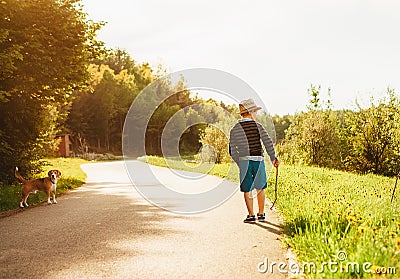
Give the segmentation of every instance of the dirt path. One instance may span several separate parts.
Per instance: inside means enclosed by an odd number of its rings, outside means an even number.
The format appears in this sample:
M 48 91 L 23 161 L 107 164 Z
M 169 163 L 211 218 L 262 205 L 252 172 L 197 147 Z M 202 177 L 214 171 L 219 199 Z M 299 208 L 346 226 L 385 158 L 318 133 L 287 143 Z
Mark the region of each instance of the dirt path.
M 87 183 L 82 187 L 58 198 L 58 205 L 45 205 L 27 209 L 20 213 L 0 219 L 0 278 L 285 278 L 274 265 L 274 274 L 258 272 L 258 264 L 268 258 L 268 262 L 286 262 L 285 249 L 281 248 L 279 221 L 267 210 L 267 223 L 249 224 L 241 223 L 246 213 L 241 193 L 237 193 L 228 201 L 221 206 L 208 212 L 196 215 L 177 215 L 163 210 L 151 205 L 139 195 L 129 181 L 122 162 L 84 164 L 83 169 L 88 175 Z M 134 162 L 134 166 L 139 170 L 144 163 Z M 166 169 L 154 167 L 155 171 L 163 173 Z

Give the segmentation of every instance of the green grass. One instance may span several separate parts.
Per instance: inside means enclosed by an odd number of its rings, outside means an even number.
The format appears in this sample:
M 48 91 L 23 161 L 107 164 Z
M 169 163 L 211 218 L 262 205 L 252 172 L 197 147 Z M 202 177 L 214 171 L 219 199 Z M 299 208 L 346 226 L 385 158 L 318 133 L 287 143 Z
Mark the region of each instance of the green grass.
M 369 278 L 378 276 L 382 278 L 399 278 L 400 270 L 400 188 L 393 203 L 389 203 L 396 179 L 372 175 L 360 175 L 337 171 L 312 167 L 286 166 L 280 166 L 277 207 L 282 215 L 284 220 L 285 243 L 294 249 L 301 267 L 305 263 L 314 263 L 317 269 L 305 268 L 306 275 L 310 278 Z M 230 170 L 229 164 L 222 164 L 211 167 L 200 167 L 193 163 L 174 162 L 168 159 L 169 167 L 201 172 L 224 177 L 228 175 L 228 179 L 238 182 L 238 175 L 236 166 Z M 146 158 L 148 163 L 161 166 L 168 166 L 163 158 L 150 156 Z M 380 267 L 394 267 L 397 274 L 372 274 Z M 266 193 L 271 200 L 274 196 L 274 183 L 275 175 L 271 175 Z M 344 251 L 347 257 L 344 261 L 339 260 L 337 256 L 340 251 Z M 327 264 L 323 273 L 317 271 L 325 264 L 333 263 L 330 270 Z M 354 262 L 360 266 L 360 273 L 351 267 Z M 362 270 L 365 262 L 366 269 L 373 272 L 368 274 Z
M 75 158 L 57 158 L 55 159 L 48 159 L 44 160 L 46 165 L 43 168 L 43 172 L 37 177 L 46 177 L 49 170 L 53 169 L 57 169 L 61 171 L 62 177 L 57 184 L 57 195 L 65 192 L 71 189 L 79 187 L 85 183 L 86 175 L 80 167 L 80 165 L 88 162 L 84 160 Z M 0 189 L 0 211 L 4 211 L 20 207 L 19 206 L 19 202 L 21 195 L 21 184 L 16 182 L 16 185 L 3 185 Z M 41 192 L 37 192 L 37 194 L 30 194 L 27 202 L 30 205 L 38 204 L 47 200 L 45 193 Z
M 201 164 L 189 162 L 185 161 L 184 157 L 183 161 L 176 158 L 167 158 L 167 159 L 155 156 L 147 156 L 138 158 L 139 161 L 147 162 L 150 164 L 159 166 L 164 167 L 168 167 L 173 169 L 184 170 L 193 172 L 206 173 L 208 174 L 226 178 L 233 181 L 238 181 L 238 170 L 236 166 L 234 166 L 231 168 L 229 164 L 219 164 L 205 163 Z M 188 157 L 189 159 L 193 158 Z

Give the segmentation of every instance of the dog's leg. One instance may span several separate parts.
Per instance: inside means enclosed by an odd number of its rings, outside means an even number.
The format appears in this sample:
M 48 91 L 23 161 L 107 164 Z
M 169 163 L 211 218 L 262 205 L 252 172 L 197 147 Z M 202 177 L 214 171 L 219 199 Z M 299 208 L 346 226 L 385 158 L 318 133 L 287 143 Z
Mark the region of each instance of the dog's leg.
M 24 196 L 22 196 L 20 200 L 20 208 L 24 208 L 24 202 L 23 204 L 24 200 Z
M 27 199 L 30 193 L 24 188 L 22 190 L 22 196 L 20 200 L 20 207 L 22 208 L 30 206 L 27 203 Z
M 28 196 L 29 198 L 29 192 L 27 195 L 23 195 L 25 196 L 21 199 L 20 206 L 20 207 L 24 208 L 22 207 L 27 207 L 29 206 L 27 202 Z
M 56 190 L 53 190 L 52 193 L 53 199 L 53 203 L 56 204 L 57 204 L 56 197 Z
M 47 203 L 49 204 L 53 204 L 51 203 L 50 194 L 50 188 L 47 192 L 46 190 L 47 198 Z

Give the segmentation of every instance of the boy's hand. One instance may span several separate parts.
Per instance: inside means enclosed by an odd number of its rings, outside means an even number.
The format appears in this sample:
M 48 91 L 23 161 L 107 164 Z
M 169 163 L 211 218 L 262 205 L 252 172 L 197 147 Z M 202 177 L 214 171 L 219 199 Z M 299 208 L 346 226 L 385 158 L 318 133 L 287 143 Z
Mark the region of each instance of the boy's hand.
M 280 163 L 278 159 L 276 158 L 273 162 L 273 166 L 276 168 L 278 168 Z

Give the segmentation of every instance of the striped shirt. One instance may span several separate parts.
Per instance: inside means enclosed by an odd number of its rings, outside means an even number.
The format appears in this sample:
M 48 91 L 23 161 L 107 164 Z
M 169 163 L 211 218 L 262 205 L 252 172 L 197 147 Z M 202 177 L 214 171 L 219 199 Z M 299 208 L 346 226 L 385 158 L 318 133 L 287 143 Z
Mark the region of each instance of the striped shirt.
M 262 142 L 272 162 L 276 159 L 275 151 L 272 140 L 262 125 L 255 121 L 247 118 L 239 120 L 230 131 L 229 150 L 230 155 L 237 164 L 241 159 L 254 160 L 258 161 L 258 158 L 263 156 L 263 151 L 261 143 Z

